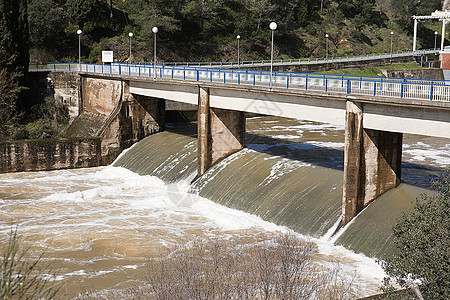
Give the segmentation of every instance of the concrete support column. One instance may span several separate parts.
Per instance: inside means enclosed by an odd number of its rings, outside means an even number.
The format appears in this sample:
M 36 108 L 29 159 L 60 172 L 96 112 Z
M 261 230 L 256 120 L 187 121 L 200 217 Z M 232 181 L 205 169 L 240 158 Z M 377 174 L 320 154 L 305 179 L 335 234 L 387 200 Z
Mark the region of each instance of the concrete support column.
M 363 104 L 347 101 L 346 112 L 345 146 L 344 153 L 344 170 L 343 189 L 342 218 L 341 227 L 349 222 L 372 201 L 385 192 L 400 185 L 401 176 L 402 134 L 384 131 L 363 129 Z
M 125 81 L 123 97 L 123 104 L 121 110 L 121 127 L 122 131 L 121 138 L 123 147 L 128 147 L 135 143 L 152 134 L 165 130 L 165 100 L 157 98 L 135 95 L 129 93 L 129 85 Z
M 135 137 L 139 140 L 154 133 L 160 132 L 165 130 L 165 100 L 163 99 L 141 96 L 137 96 L 136 99 L 137 101 L 129 104 L 129 114 L 133 121 L 133 130 Z
M 198 134 L 198 177 L 204 174 L 208 168 L 212 167 L 212 149 L 210 125 L 210 108 L 209 89 L 205 89 L 201 87 L 199 88 L 198 107 L 198 122 L 197 126 Z
M 387 191 L 398 186 L 401 182 L 401 168 L 402 146 L 402 140 L 403 134 L 399 133 L 376 130 L 364 129 L 364 147 L 365 169 L 365 180 L 364 207 L 368 205 L 373 200 Z
M 209 168 L 222 159 L 242 149 L 245 142 L 245 117 L 243 112 L 216 108 L 211 108 L 209 98 L 209 90 L 204 88 L 200 87 L 199 91 L 198 112 L 198 158 L 199 162 L 198 169 L 198 176 L 203 175 Z
M 351 101 L 347 101 L 346 106 L 345 133 L 344 164 L 343 192 L 342 215 L 341 225 L 345 225 L 364 208 L 363 202 L 364 190 L 363 192 L 364 176 L 364 160 L 362 160 L 363 138 L 363 118 L 362 107 L 357 103 Z

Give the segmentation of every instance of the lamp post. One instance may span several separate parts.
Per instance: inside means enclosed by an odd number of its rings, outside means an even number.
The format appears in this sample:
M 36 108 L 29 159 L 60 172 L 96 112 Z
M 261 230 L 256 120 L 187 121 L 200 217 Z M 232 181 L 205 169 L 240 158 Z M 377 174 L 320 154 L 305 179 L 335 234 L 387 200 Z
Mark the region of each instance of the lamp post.
M 129 34 L 129 62 L 131 65 L 132 59 L 132 41 L 133 33 L 131 32 L 129 32 L 128 36 Z
M 156 63 L 157 59 L 156 57 L 157 49 L 156 51 L 157 43 L 157 35 L 158 29 L 156 26 L 152 28 L 152 32 L 154 33 L 154 72 L 153 77 L 156 78 Z
M 77 30 L 77 32 L 79 39 L 78 43 L 79 47 L 79 71 L 81 71 L 81 38 L 82 30 L 78 29 L 80 30 Z
M 438 32 L 436 30 L 434 33 L 435 38 L 434 39 L 434 50 L 436 50 L 437 44 L 437 36 Z
M 390 63 L 392 63 L 393 47 L 393 36 L 394 32 L 392 30 L 390 33 L 391 38 L 390 43 Z
M 273 58 L 274 40 L 274 32 L 277 28 L 277 24 L 275 22 L 271 22 L 269 25 L 269 29 L 270 28 L 272 32 L 271 45 L 271 60 L 270 75 L 269 84 L 269 88 L 272 88 L 272 81 L 273 63 Z
M 328 59 L 328 41 L 329 35 L 327 34 L 325 34 L 326 42 L 326 62 Z
M 240 35 L 237 35 L 237 58 L 238 68 L 240 68 L 240 43 L 239 45 L 240 39 Z

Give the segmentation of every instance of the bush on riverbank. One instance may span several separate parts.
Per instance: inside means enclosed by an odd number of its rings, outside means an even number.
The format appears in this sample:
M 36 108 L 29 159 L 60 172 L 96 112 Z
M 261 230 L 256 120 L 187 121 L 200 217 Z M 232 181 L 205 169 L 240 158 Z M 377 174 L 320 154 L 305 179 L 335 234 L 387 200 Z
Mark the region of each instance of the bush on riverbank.
M 393 229 L 394 241 L 398 251 L 395 255 L 386 258 L 381 264 L 388 276 L 385 280 L 384 290 L 389 293 L 393 293 L 392 281 L 405 288 L 410 288 L 418 294 L 423 294 L 426 299 L 449 299 L 450 295 L 450 222 L 450 168 L 438 180 L 434 181 L 432 188 L 438 193 L 432 196 L 424 195 L 418 199 L 412 213 L 404 216 L 397 222 Z
M 345 270 L 339 263 L 332 262 L 325 264 L 316 262 L 314 258 L 319 255 L 316 247 L 313 243 L 302 240 L 292 234 L 282 234 L 272 239 L 250 246 L 240 243 L 223 239 L 215 240 L 201 240 L 188 243 L 188 247 L 176 247 L 160 254 L 159 258 L 150 259 L 148 263 L 148 278 L 145 285 L 132 288 L 124 292 L 115 294 L 112 298 L 119 299 L 230 299 L 354 299 L 355 295 L 353 283 L 356 279 L 354 271 Z

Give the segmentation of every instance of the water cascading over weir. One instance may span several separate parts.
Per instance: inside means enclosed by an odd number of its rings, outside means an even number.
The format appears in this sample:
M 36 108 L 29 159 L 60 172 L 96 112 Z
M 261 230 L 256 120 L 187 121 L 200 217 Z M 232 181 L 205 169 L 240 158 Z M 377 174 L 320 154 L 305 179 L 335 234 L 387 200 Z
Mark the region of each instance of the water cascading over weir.
M 356 102 L 337 99 L 329 99 L 329 95 L 319 95 L 332 104 L 329 115 L 345 116 L 347 130 L 340 129 L 339 136 L 343 149 L 345 136 L 345 152 L 352 152 L 354 160 L 346 161 L 343 150 L 318 146 L 312 143 L 282 137 L 278 138 L 258 133 L 258 118 L 245 120 L 244 113 L 239 108 L 243 103 L 239 97 L 243 94 L 253 98 L 252 90 L 231 91 L 232 97 L 225 99 L 237 108 L 216 107 L 217 97 L 225 97 L 221 88 L 211 91 L 195 84 L 175 85 L 176 83 L 152 81 L 134 81 L 132 77 L 117 78 L 104 75 L 81 74 L 82 114 L 102 113 L 104 119 L 98 131 L 102 138 L 102 145 L 107 156 L 112 150 L 124 149 L 135 143 L 131 149 L 121 155 L 113 165 L 127 168 L 142 175 L 154 175 L 173 185 L 181 181 L 192 182 L 189 191 L 223 205 L 257 215 L 263 219 L 307 235 L 330 238 L 342 224 L 346 226 L 337 234 L 332 237 L 337 243 L 359 252 L 378 257 L 393 250 L 390 242 L 392 225 L 401 214 L 411 209 L 415 198 L 426 190 L 419 187 L 400 183 L 400 173 L 402 134 L 390 133 L 389 131 L 364 129 L 362 117 L 365 109 L 374 109 L 375 105 L 364 107 Z M 175 97 L 188 97 L 183 102 L 198 105 L 198 125 L 171 126 L 165 123 L 164 109 L 168 103 L 165 93 Z M 91 93 L 106 92 L 111 80 L 115 82 L 115 104 L 109 103 L 107 109 L 98 109 L 103 103 L 96 100 L 99 96 Z M 284 93 L 279 95 L 266 94 L 268 103 L 280 97 L 287 103 L 276 103 L 281 111 L 290 105 L 290 95 Z M 318 99 L 299 98 L 307 114 L 312 114 L 312 102 L 315 106 Z M 369 113 L 365 121 L 369 124 L 376 119 Z M 383 174 L 379 183 L 372 174 Z M 351 201 L 346 206 L 346 192 Z M 342 216 L 351 216 L 343 222 Z M 210 94 L 214 95 L 214 101 L 209 99 Z M 394 139 L 394 144 L 385 142 Z M 153 95 L 145 95 L 149 90 Z
M 321 147 L 308 143 L 300 143 L 273 137 L 256 134 L 251 130 L 246 136 L 246 146 L 242 151 L 235 153 L 216 164 L 191 184 L 189 192 L 194 193 L 223 205 L 257 215 L 263 219 L 290 228 L 297 232 L 319 238 L 334 230 L 341 217 L 343 163 L 343 151 L 330 148 Z M 124 167 L 142 175 L 155 175 L 177 188 L 176 182 L 191 181 L 197 170 L 197 144 L 195 124 L 183 124 L 175 127 L 169 127 L 167 131 L 150 136 L 137 143 L 117 160 L 113 165 Z M 386 193 L 370 205 L 352 222 L 347 226 L 345 232 L 337 239 L 336 244 L 341 244 L 355 251 L 378 257 L 393 250 L 390 240 L 392 224 L 402 212 L 410 210 L 414 199 L 427 190 L 402 183 L 399 187 Z M 254 128 L 260 126 L 264 119 L 247 119 L 247 127 Z M 324 131 L 318 130 L 316 138 L 320 139 Z M 342 136 L 342 129 L 333 134 Z M 277 122 L 269 119 L 268 122 Z

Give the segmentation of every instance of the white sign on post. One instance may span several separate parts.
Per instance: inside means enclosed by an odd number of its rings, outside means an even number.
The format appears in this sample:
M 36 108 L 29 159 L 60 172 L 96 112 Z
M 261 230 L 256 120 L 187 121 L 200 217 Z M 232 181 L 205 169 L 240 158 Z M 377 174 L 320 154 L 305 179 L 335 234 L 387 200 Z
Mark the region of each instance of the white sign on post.
M 113 51 L 102 51 L 102 62 L 105 63 L 112 63 L 114 61 L 113 58 Z

